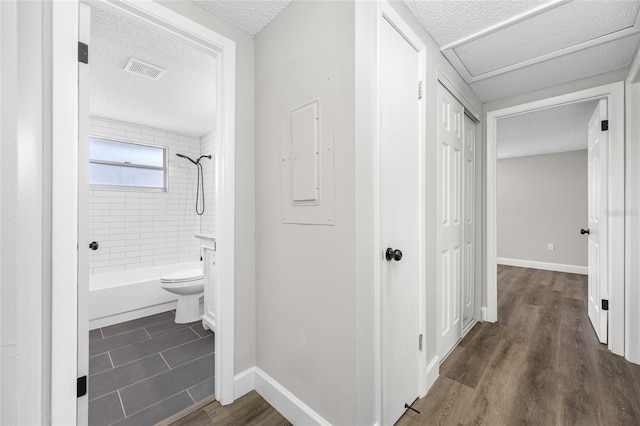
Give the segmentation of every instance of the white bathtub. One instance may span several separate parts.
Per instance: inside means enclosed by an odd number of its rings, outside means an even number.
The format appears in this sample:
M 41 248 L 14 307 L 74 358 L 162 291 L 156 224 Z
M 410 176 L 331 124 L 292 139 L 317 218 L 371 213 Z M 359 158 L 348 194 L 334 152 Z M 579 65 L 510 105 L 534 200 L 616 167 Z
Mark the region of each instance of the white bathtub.
M 90 330 L 174 309 L 177 303 L 177 296 L 162 289 L 160 285 L 160 277 L 171 272 L 197 268 L 202 268 L 202 262 L 191 262 L 147 268 L 129 270 L 91 275 L 89 281 L 89 304 Z

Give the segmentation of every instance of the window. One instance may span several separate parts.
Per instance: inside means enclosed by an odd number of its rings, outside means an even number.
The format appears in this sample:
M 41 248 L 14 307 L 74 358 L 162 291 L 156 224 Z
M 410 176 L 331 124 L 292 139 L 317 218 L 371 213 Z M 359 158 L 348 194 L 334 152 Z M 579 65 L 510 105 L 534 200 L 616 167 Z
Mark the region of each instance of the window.
M 166 190 L 166 148 L 113 140 L 96 137 L 90 137 L 89 156 L 90 160 L 89 169 L 89 184 L 95 187 L 115 188 L 119 189 L 128 188 L 133 189 Z

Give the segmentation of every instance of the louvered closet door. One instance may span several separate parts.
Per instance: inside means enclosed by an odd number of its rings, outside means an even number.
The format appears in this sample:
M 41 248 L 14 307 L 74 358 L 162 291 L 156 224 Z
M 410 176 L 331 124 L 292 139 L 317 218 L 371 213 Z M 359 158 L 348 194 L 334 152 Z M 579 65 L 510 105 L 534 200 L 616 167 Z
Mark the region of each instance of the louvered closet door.
M 463 162 L 464 158 L 463 143 L 464 109 L 460 102 L 443 87 L 439 84 L 438 91 L 438 137 L 437 141 L 438 163 L 437 181 L 438 197 L 438 246 L 437 277 L 438 319 L 438 353 L 442 360 L 462 336 L 462 295 L 463 223 L 462 195 L 463 185 Z

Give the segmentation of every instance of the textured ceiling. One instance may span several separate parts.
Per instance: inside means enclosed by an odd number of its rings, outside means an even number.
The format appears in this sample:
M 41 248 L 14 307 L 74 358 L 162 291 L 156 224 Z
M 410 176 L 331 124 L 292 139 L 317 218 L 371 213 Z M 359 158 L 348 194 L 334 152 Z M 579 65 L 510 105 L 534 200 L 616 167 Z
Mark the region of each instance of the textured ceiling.
M 292 0 L 191 0 L 200 7 L 209 12 L 254 36 L 260 31 L 283 10 Z
M 91 90 L 90 111 L 91 115 L 148 126 L 195 137 L 199 137 L 214 130 L 215 126 L 216 100 L 215 58 L 169 36 L 94 7 L 92 7 L 90 60 Z M 128 73 L 122 70 L 132 56 L 166 70 L 158 82 Z
M 579 150 L 587 149 L 588 127 L 589 120 L 597 105 L 597 101 L 589 101 L 536 111 L 498 120 L 497 129 L 497 157 L 501 159 Z
M 411 11 L 439 45 L 443 53 L 483 102 L 489 102 L 568 82 L 573 80 L 629 67 L 640 44 L 640 24 L 638 20 L 639 0 L 558 1 L 476 0 L 448 1 L 436 0 L 405 0 Z

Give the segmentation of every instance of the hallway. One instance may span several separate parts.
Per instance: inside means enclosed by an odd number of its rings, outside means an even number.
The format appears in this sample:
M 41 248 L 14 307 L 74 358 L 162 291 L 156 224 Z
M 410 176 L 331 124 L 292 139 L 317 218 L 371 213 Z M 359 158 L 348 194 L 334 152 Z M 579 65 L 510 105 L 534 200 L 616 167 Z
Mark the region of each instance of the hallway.
M 398 425 L 463 425 L 476 424 L 499 425 L 527 424 L 544 425 L 627 425 L 640 424 L 640 368 L 611 353 L 599 343 L 587 316 L 587 276 L 506 266 L 498 266 L 498 299 L 499 318 L 497 323 L 480 323 L 474 327 L 441 367 L 440 376 L 425 398 L 413 404 L 420 414 L 409 411 L 399 420 Z

